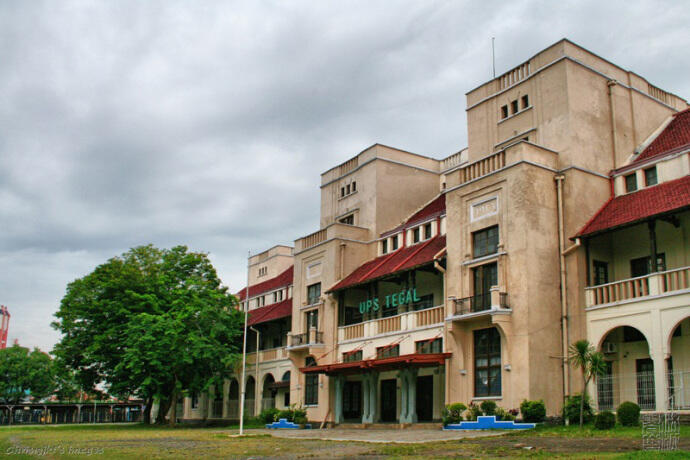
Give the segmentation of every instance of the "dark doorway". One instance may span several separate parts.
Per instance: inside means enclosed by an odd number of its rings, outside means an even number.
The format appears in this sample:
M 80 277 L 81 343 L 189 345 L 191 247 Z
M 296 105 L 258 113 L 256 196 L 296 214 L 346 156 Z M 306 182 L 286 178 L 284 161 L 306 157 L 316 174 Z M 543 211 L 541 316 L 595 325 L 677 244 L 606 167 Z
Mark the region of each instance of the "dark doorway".
M 343 416 L 345 420 L 354 420 L 361 419 L 362 415 L 362 386 L 360 381 L 346 381 L 343 390 Z
M 416 405 L 418 421 L 423 422 L 433 421 L 433 376 L 421 376 L 417 377 L 416 388 Z
M 397 379 L 390 379 L 388 380 L 382 380 L 380 389 L 381 399 L 381 422 L 396 422 L 397 402 Z
M 654 367 L 653 359 L 648 358 L 636 360 L 637 382 L 637 393 L 638 405 L 644 410 L 651 410 L 655 409 Z

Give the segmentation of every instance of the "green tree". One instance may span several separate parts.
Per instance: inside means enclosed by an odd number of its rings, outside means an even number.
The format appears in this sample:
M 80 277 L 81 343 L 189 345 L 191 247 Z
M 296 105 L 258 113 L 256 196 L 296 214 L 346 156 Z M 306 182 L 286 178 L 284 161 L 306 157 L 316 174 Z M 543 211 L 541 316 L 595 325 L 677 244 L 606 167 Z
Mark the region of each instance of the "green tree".
M 41 399 L 51 394 L 54 389 L 54 381 L 50 356 L 42 352 L 37 348 L 32 351 L 16 344 L 11 347 L 0 350 L 0 402 L 9 405 L 17 405 L 29 396 L 34 399 Z
M 589 341 L 585 340 L 580 340 L 570 345 L 568 359 L 570 364 L 574 367 L 580 369 L 583 380 L 583 393 L 580 404 L 580 416 L 579 423 L 581 428 L 583 425 L 583 420 L 584 402 L 587 397 L 587 385 L 593 378 L 595 381 L 597 376 L 604 374 L 606 368 L 606 364 L 602 353 L 596 351 Z
M 64 335 L 55 348 L 55 354 L 75 371 L 75 376 L 81 388 L 92 388 L 99 383 L 105 383 L 110 394 L 122 397 L 138 395 L 146 401 L 145 421 L 149 419 L 150 409 L 155 399 L 161 403 L 157 422 L 162 422 L 170 407 L 175 410 L 175 402 L 184 391 L 201 391 L 228 375 L 231 363 L 237 356 L 243 317 L 235 307 L 238 301 L 222 284 L 206 254 L 190 252 L 184 245 L 162 250 L 149 245 L 137 247 L 100 265 L 91 273 L 69 284 L 53 325 Z

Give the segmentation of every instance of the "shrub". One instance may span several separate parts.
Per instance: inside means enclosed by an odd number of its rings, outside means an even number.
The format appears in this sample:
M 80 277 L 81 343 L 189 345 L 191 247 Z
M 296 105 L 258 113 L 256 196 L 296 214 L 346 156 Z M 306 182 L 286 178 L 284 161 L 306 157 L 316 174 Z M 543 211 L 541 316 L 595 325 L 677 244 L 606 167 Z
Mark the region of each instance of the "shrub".
M 615 419 L 615 415 L 610 411 L 603 411 L 598 413 L 595 417 L 594 422 L 595 428 L 601 430 L 607 430 L 613 428 L 615 425 L 616 420 Z
M 563 409 L 563 418 L 569 421 L 570 424 L 579 424 L 581 398 L 581 394 L 576 394 L 566 398 L 566 402 Z M 593 419 L 593 412 L 591 406 L 589 397 L 587 396 L 584 402 L 583 417 L 583 422 L 587 423 Z
M 285 419 L 288 421 L 293 421 L 294 417 L 294 411 L 290 409 L 285 409 L 279 411 L 276 416 L 275 416 L 277 420 L 281 419 Z
M 495 415 L 497 404 L 493 401 L 489 400 L 481 401 L 480 408 L 484 415 L 490 416 Z
M 295 424 L 300 425 L 304 425 L 308 423 L 308 421 L 306 417 L 302 416 L 298 417 L 295 417 L 294 422 Z
M 533 423 L 538 423 L 542 422 L 545 418 L 546 414 L 545 405 L 543 400 L 535 400 L 531 401 L 527 400 L 523 400 L 523 401 L 520 405 L 520 409 L 522 416 L 524 422 Z
M 483 415 L 482 411 L 479 405 L 476 404 L 472 402 L 469 406 L 466 419 L 472 421 L 476 421 L 478 416 L 479 416 Z
M 617 418 L 621 425 L 626 426 L 635 426 L 639 425 L 640 413 L 640 406 L 632 402 L 626 401 L 619 405 L 616 411 Z
M 495 408 L 495 414 L 494 414 L 497 418 L 499 420 L 504 421 L 508 421 L 515 420 L 515 417 L 511 412 L 500 407 Z
M 445 406 L 442 416 L 444 426 L 449 424 L 458 423 L 463 420 L 462 414 L 468 407 L 461 403 L 454 403 Z
M 268 424 L 272 423 L 276 420 L 276 416 L 281 412 L 279 409 L 275 408 L 264 409 L 259 415 L 259 418 L 263 423 Z
M 293 412 L 293 419 L 301 418 L 305 418 L 306 420 L 306 416 L 307 414 L 306 409 L 294 407 L 291 407 Z

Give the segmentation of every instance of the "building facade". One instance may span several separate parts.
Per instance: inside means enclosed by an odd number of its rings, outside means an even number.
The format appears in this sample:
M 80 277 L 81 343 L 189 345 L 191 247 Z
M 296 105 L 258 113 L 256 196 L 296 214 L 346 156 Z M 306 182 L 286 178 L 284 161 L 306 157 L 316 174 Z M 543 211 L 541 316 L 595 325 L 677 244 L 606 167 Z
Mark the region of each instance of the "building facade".
M 321 175 L 321 209 L 319 230 L 296 240 L 293 248 L 284 248 L 283 264 L 291 266 L 290 315 L 273 316 L 260 298 L 273 292 L 255 276 L 275 248 L 250 259 L 249 310 L 251 324 L 263 327 L 260 336 L 280 338 L 279 358 L 259 347 L 258 372 L 247 365 L 248 401 L 255 413 L 263 407 L 305 406 L 310 421 L 332 423 L 413 423 L 440 420 L 445 403 L 492 400 L 505 409 L 517 408 L 523 399 L 544 399 L 549 414 L 559 413 L 565 396 L 581 391 L 581 377 L 566 365 L 567 347 L 585 337 L 606 353 L 611 363 L 610 383 L 595 389 L 599 406 L 612 407 L 634 393 L 645 410 L 662 410 L 687 404 L 680 401 L 690 364 L 686 355 L 690 316 L 687 209 L 690 195 L 683 187 L 688 181 L 690 136 L 682 138 L 687 102 L 565 39 L 542 51 L 515 68 L 467 93 L 468 147 L 440 161 L 377 143 Z M 613 225 L 601 215 L 625 213 L 631 196 L 637 202 L 675 203 L 636 214 L 634 219 Z M 231 381 L 217 398 L 223 408 L 232 400 Z M 269 397 L 280 379 L 284 397 Z M 625 189 L 632 174 L 643 187 Z M 267 277 L 282 273 L 276 264 Z M 233 411 L 223 409 L 221 416 L 232 417 Z M 646 395 L 654 388 L 653 404 Z M 641 335 L 649 345 L 645 352 Z

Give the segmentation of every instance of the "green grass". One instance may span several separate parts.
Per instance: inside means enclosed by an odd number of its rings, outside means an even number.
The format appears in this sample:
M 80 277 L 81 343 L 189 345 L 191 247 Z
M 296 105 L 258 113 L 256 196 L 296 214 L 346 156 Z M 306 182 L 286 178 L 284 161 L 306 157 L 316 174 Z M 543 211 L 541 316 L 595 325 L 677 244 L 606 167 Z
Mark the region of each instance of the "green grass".
M 534 430 L 507 433 L 506 436 L 413 444 L 393 444 L 276 438 L 262 432 L 250 431 L 247 436 L 237 438 L 237 427 L 205 427 L 179 426 L 175 428 L 140 425 L 56 425 L 50 426 L 32 426 L 0 427 L 0 455 L 4 455 L 17 446 L 35 448 L 58 447 L 55 452 L 41 458 L 75 458 L 69 452 L 69 448 L 82 452 L 81 458 L 90 451 L 96 458 L 150 459 L 179 458 L 284 457 L 345 457 L 378 456 L 393 458 L 435 458 L 462 456 L 477 458 L 531 458 L 620 459 L 643 460 L 661 458 L 677 459 L 690 457 L 690 451 L 659 454 L 653 452 L 629 451 L 641 442 L 641 428 L 637 427 L 600 431 L 590 427 L 551 427 L 541 426 Z M 683 426 L 680 431 L 686 447 L 690 434 L 690 427 Z M 9 458 L 37 458 L 33 456 L 19 454 Z

